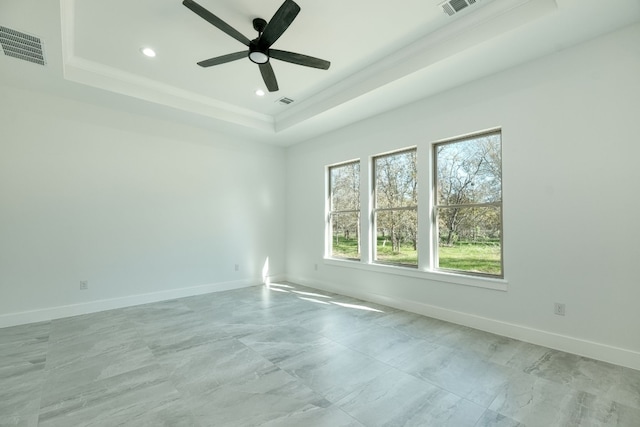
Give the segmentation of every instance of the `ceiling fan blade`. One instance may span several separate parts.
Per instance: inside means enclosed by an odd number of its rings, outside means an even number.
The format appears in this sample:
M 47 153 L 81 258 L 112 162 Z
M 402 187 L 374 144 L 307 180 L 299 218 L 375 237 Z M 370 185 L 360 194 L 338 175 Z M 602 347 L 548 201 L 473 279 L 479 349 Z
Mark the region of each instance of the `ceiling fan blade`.
M 325 60 L 297 53 L 273 49 L 269 49 L 269 56 L 272 58 L 287 62 L 293 63 L 299 65 L 321 69 L 326 70 L 330 68 L 330 62 Z
M 247 57 L 247 51 L 240 51 L 242 52 L 237 52 L 217 57 L 212 58 L 198 62 L 197 65 L 204 67 L 208 67 L 222 64 L 230 62 Z
M 300 11 L 300 7 L 292 0 L 285 0 L 285 1 L 276 12 L 265 28 L 258 41 L 260 47 L 264 49 L 268 48 L 280 37 L 293 21 Z
M 192 0 L 183 0 L 183 5 L 185 6 L 204 19 L 228 35 L 239 41 L 249 47 L 250 40 L 225 22 Z
M 263 64 L 259 64 L 260 71 L 266 86 L 269 92 L 274 92 L 279 90 L 278 85 L 273 69 L 268 62 Z

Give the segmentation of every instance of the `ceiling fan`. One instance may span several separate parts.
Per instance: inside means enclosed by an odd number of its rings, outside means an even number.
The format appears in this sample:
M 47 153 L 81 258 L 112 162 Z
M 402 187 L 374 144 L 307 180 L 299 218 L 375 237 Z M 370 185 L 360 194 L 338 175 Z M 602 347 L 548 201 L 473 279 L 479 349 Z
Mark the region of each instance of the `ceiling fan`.
M 201 67 L 208 67 L 222 64 L 248 57 L 251 61 L 258 65 L 263 79 L 267 88 L 270 92 L 278 91 L 278 84 L 272 67 L 269 61 L 272 58 L 299 65 L 327 70 L 331 62 L 302 54 L 270 48 L 285 31 L 300 12 L 300 8 L 293 0 L 285 0 L 268 23 L 263 18 L 254 18 L 252 27 L 259 33 L 257 38 L 250 40 L 238 31 L 193 0 L 184 0 L 182 4 L 225 33 L 247 46 L 248 50 L 223 55 L 198 62 Z

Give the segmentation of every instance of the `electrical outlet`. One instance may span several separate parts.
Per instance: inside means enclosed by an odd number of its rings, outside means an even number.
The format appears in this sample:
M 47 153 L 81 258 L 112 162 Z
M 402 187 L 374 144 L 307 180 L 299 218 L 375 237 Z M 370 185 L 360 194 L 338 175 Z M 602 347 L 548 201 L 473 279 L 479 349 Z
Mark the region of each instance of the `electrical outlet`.
M 80 290 L 87 290 L 88 288 L 88 282 L 87 280 L 83 280 L 81 281 L 80 282 Z
M 561 303 L 554 303 L 554 314 L 562 316 L 565 316 L 565 304 Z
M 314 270 L 317 271 L 318 269 L 318 264 L 316 264 L 318 263 L 314 264 Z
M 235 264 L 235 270 L 236 272 L 239 271 L 239 264 Z

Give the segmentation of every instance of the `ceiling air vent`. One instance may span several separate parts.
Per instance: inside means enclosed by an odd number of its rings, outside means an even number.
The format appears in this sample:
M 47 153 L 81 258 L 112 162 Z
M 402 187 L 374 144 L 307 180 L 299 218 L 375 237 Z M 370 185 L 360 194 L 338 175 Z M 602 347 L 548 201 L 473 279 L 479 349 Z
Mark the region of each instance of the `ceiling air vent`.
M 41 40 L 37 37 L 4 27 L 0 25 L 0 44 L 5 55 L 42 65 L 45 65 L 45 60 Z
M 451 16 L 461 11 L 471 5 L 476 3 L 478 0 L 449 0 L 440 4 L 444 12 Z
M 295 101 L 291 99 L 286 97 L 279 98 L 277 102 L 285 105 L 288 105 L 294 102 Z

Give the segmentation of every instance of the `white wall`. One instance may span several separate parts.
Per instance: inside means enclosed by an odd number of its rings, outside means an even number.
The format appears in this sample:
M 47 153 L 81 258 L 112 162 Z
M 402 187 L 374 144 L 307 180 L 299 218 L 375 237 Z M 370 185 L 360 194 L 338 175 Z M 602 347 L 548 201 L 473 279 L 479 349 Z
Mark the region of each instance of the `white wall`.
M 640 369 L 640 281 L 637 277 L 640 231 L 637 225 L 640 145 L 637 132 L 640 107 L 640 26 L 636 26 L 371 119 L 284 150 L 236 140 L 201 130 L 42 94 L 0 86 L 0 326 L 260 283 L 265 258 L 269 257 L 270 274 L 342 292 Z M 413 145 L 427 151 L 432 141 L 498 126 L 503 128 L 506 292 L 447 283 L 430 276 L 410 277 L 372 269 L 342 267 L 323 261 L 325 165 Z M 552 307 L 555 301 L 567 304 L 566 317 L 553 316 Z M 79 291 L 79 280 L 89 280 L 89 290 Z
M 282 275 L 284 271 L 284 149 L 230 139 L 201 130 L 51 96 L 0 86 L 0 310 L 0 327 L 8 325 L 217 290 L 262 283 L 262 269 L 268 256 L 271 275 Z M 80 280 L 89 280 L 89 290 L 79 291 Z
M 405 308 L 468 325 L 640 369 L 640 285 L 638 263 L 640 240 L 638 213 L 640 205 L 640 144 L 638 123 L 640 116 L 640 25 L 636 25 L 598 39 L 325 135 L 287 150 L 288 186 L 287 193 L 288 211 L 287 273 L 291 280 Z M 325 165 L 360 157 L 365 163 L 371 155 L 413 145 L 428 151 L 432 141 L 499 126 L 503 129 L 504 233 L 506 292 L 442 282 L 427 274 L 420 278 L 385 273 L 373 269 L 344 267 L 323 261 Z M 566 303 L 566 317 L 553 315 L 553 302 Z M 420 197 L 430 197 L 424 185 Z

